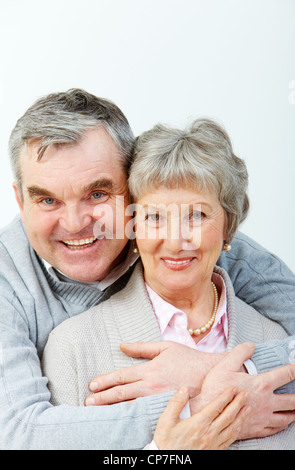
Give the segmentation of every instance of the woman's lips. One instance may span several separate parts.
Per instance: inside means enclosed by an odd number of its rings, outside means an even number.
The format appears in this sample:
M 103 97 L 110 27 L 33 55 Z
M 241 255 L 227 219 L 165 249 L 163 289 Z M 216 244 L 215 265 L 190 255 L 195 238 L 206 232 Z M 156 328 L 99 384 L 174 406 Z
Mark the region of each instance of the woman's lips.
M 179 259 L 171 258 L 161 258 L 167 268 L 173 270 L 177 271 L 187 269 L 185 268 L 189 267 L 196 258 L 194 257 L 190 257 L 188 258 L 183 258 Z

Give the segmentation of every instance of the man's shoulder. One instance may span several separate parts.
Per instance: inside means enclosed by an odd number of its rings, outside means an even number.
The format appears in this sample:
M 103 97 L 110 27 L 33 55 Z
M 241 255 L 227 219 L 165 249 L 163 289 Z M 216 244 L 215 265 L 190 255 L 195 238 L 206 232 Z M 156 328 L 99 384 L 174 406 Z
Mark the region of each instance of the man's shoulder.
M 10 265 L 12 270 L 27 270 L 33 261 L 32 257 L 34 257 L 32 248 L 30 244 L 24 227 L 21 221 L 20 217 L 16 217 L 10 224 L 0 230 L 0 270 L 7 273 Z
M 231 251 L 228 253 L 222 251 L 217 263 L 221 267 L 225 269 L 230 275 L 232 277 L 234 270 L 240 272 L 241 269 L 245 269 L 250 271 L 254 274 L 264 274 L 267 270 L 270 272 L 279 272 L 279 274 L 286 273 L 290 275 L 290 270 L 280 258 L 271 252 L 247 235 L 238 231 L 231 242 Z
M 9 224 L 4 227 L 0 229 L 0 239 L 1 245 L 6 247 L 8 250 L 14 248 L 14 250 L 17 246 L 22 244 L 29 245 L 28 239 L 23 225 L 20 216 L 16 216 Z

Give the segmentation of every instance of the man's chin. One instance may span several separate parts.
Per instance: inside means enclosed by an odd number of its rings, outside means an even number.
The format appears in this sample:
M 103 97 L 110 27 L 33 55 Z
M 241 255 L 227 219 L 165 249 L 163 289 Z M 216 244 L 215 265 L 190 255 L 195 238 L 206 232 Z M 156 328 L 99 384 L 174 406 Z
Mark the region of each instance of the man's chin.
M 124 244 L 124 241 L 120 246 L 112 244 L 108 246 L 103 240 L 98 240 L 89 247 L 77 249 L 70 248 L 63 244 L 56 245 L 51 257 L 50 264 L 64 276 L 78 282 L 91 283 L 100 281 L 104 279 L 116 265 L 123 261 L 128 251 L 128 245 Z
M 67 269 L 61 266 L 58 270 L 62 275 L 76 282 L 88 283 L 92 283 L 97 282 L 104 278 L 107 274 L 105 271 L 97 269 L 98 267 L 97 265 L 95 271 L 92 267 L 82 266 L 78 268 L 70 269 L 67 266 Z

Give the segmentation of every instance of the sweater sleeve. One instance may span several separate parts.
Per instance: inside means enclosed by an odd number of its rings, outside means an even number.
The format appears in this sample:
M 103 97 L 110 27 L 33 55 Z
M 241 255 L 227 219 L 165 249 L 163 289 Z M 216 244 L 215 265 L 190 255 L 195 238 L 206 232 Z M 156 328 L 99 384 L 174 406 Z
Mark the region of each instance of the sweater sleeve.
M 253 360 L 259 373 L 294 362 L 295 340 L 295 276 L 287 266 L 277 257 L 266 250 L 257 243 L 242 233 L 238 233 L 232 241 L 232 250 L 228 253 L 222 253 L 218 262 L 219 266 L 223 267 L 230 275 L 236 295 L 264 316 L 281 324 L 290 336 L 286 340 L 267 342 L 263 344 L 257 344 Z
M 47 387 L 47 379 L 42 376 L 39 358 L 35 345 L 31 342 L 29 332 L 29 325 L 21 305 L 9 286 L 3 286 L 0 301 L 0 409 L 0 449 L 44 450 L 99 449 L 141 449 L 152 440 L 156 423 L 171 397 L 170 393 L 139 399 L 134 402 L 102 407 L 75 407 L 67 405 L 53 406 L 50 402 L 50 393 Z
M 78 377 L 74 365 L 69 361 L 67 359 L 60 346 L 57 336 L 54 331 L 49 336 L 48 340 L 43 352 L 41 364 L 43 374 L 48 380 L 48 387 L 50 391 L 50 402 L 55 406 L 62 405 L 79 406 L 79 396 Z

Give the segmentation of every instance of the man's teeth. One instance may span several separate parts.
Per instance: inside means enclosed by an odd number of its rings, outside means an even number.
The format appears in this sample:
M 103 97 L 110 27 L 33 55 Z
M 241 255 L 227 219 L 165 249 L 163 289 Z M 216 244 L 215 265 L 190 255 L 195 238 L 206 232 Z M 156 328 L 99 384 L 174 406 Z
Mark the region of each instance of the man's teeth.
M 89 238 L 77 240 L 65 240 L 62 242 L 70 248 L 78 249 L 80 248 L 84 248 L 89 245 L 91 245 L 91 244 L 98 239 L 95 237 L 91 237 Z

